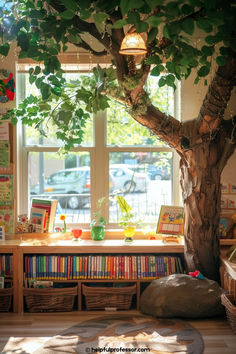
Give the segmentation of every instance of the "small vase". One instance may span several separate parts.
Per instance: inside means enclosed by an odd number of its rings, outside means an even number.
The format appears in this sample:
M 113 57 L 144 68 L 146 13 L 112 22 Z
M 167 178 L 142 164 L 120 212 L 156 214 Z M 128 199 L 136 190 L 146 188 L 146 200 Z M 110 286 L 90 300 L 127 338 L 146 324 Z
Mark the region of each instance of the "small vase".
M 71 232 L 73 235 L 74 236 L 73 241 L 78 241 L 80 240 L 80 236 L 82 235 L 83 230 L 81 229 L 72 229 Z
M 91 237 L 92 239 L 97 241 L 102 240 L 105 238 L 105 227 L 103 226 L 92 226 L 91 229 Z
M 64 219 L 64 225 L 63 226 L 62 233 L 65 233 L 66 231 L 66 223 Z
M 128 226 L 124 227 L 124 233 L 125 237 L 124 241 L 130 243 L 128 242 L 133 242 L 133 237 L 135 233 L 135 226 L 133 225 L 126 225 Z

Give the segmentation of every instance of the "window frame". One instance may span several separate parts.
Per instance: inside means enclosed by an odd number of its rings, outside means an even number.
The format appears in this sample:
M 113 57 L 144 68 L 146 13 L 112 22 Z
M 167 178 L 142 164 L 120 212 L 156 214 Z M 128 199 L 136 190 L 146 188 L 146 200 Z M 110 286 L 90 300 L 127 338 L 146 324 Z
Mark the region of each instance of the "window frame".
M 91 193 L 90 198 L 91 204 L 90 215 L 92 220 L 96 207 L 97 200 L 103 197 L 109 197 L 109 156 L 110 152 L 159 152 L 164 151 L 173 153 L 172 178 L 172 205 L 182 205 L 180 195 L 179 172 L 179 157 L 175 150 L 167 146 L 108 146 L 106 142 L 106 111 L 96 113 L 93 119 L 93 146 L 79 146 L 70 150 L 74 152 L 80 152 L 87 151 L 90 155 L 90 163 Z M 24 213 L 29 214 L 30 207 L 28 204 L 28 195 L 29 191 L 28 178 L 26 179 L 22 176 L 28 176 L 28 152 L 57 152 L 60 147 L 52 146 L 24 145 L 24 129 L 20 121 L 17 125 L 17 206 L 18 214 Z M 177 89 L 174 93 L 174 116 L 180 120 L 180 83 L 177 83 Z M 25 88 L 24 84 L 25 80 L 25 76 L 19 76 L 23 72 L 17 71 L 17 92 L 20 97 L 19 102 L 25 96 Z M 109 206 L 104 204 L 102 207 L 103 214 L 108 221 L 107 228 L 112 230 L 120 228 L 117 223 L 109 224 Z M 89 223 L 84 223 L 83 226 L 85 229 L 89 229 Z M 67 224 L 68 228 L 76 226 L 76 222 L 72 224 Z M 152 227 L 156 225 L 157 219 L 152 224 L 148 223 Z

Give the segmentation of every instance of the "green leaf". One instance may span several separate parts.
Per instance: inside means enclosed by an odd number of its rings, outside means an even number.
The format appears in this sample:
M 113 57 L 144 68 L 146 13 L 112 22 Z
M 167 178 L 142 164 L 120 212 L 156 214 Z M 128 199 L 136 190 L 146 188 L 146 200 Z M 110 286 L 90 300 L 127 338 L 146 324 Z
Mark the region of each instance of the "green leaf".
M 97 13 L 93 15 L 94 21 L 95 21 L 95 25 L 97 29 L 100 33 L 104 32 L 105 28 L 105 21 L 108 17 L 109 19 L 109 15 L 105 13 Z
M 21 48 L 23 51 L 27 51 L 29 47 L 29 40 L 28 36 L 25 32 L 21 31 L 18 34 L 17 38 L 18 44 Z
M 68 20 L 72 19 L 75 15 L 74 12 L 71 11 L 71 10 L 67 10 L 59 14 L 62 19 Z
M 146 2 L 149 6 L 151 10 L 158 6 L 163 4 L 164 0 L 146 0 Z
M 205 65 L 201 67 L 198 71 L 198 76 L 203 77 L 208 75 L 210 71 L 210 70 L 209 66 L 208 66 Z
M 151 43 L 156 37 L 158 33 L 158 29 L 156 28 L 152 28 L 148 33 L 147 43 Z
M 113 24 L 113 28 L 118 29 L 119 29 L 126 25 L 127 23 L 127 21 L 122 19 L 121 19 L 117 21 Z
M 127 213 L 131 211 L 133 209 L 130 206 L 123 197 L 118 195 L 119 196 L 116 196 L 117 201 L 119 206 L 122 213 Z
M 29 77 L 29 80 L 30 84 L 33 84 L 37 78 L 37 76 L 33 76 L 33 75 Z
M 210 35 L 205 38 L 205 42 L 209 44 L 213 44 L 217 43 L 216 37 L 211 35 Z
M 50 85 L 46 84 L 47 83 L 42 82 L 40 88 L 41 93 L 43 101 L 44 100 L 45 100 L 49 98 L 50 94 Z
M 9 52 L 10 46 L 8 43 L 4 43 L 6 44 L 0 46 L 0 54 L 4 56 L 7 56 Z
M 68 40 L 73 43 L 81 43 L 82 41 L 80 36 L 79 35 L 69 34 L 68 36 Z
M 165 25 L 163 31 L 164 38 L 165 37 L 170 39 L 170 35 L 169 32 L 168 27 L 169 26 Z
M 197 20 L 196 23 L 198 27 L 208 33 L 212 31 L 213 28 L 211 24 L 208 20 L 209 19 L 205 19 L 201 18 Z
M 216 58 L 216 62 L 218 65 L 219 66 L 224 66 L 226 63 L 225 57 L 223 56 L 217 56 Z
M 192 35 L 194 31 L 194 23 L 193 19 L 189 18 L 187 19 L 185 19 L 181 24 L 181 28 L 182 26 L 183 31 L 190 35 Z
M 73 12 L 77 11 L 78 8 L 77 7 L 76 1 L 70 0 L 60 0 L 61 3 L 68 9 L 73 11 Z
M 144 5 L 145 5 L 144 1 L 142 0 L 121 0 L 120 2 L 120 6 L 122 14 L 122 16 L 126 15 L 130 9 L 138 9 Z
M 142 33 L 148 31 L 149 26 L 148 25 L 146 22 L 140 22 L 142 21 L 136 23 L 136 29 L 137 33 Z
M 187 4 L 184 4 L 181 9 L 183 13 L 183 14 L 187 15 L 192 13 L 193 11 L 194 13 L 194 7 Z
M 201 49 L 202 53 L 206 56 L 211 56 L 213 55 L 215 48 L 214 50 L 214 46 L 206 46 L 204 45 Z
M 36 66 L 34 71 L 34 75 L 38 75 L 41 71 L 41 68 L 38 66 Z
M 133 24 L 140 21 L 140 17 L 139 13 L 135 12 L 130 12 L 128 13 L 128 17 L 127 21 L 129 24 Z
M 44 111 L 50 111 L 51 107 L 49 104 L 45 103 L 40 103 L 39 106 L 39 112 Z
M 159 83 L 159 87 L 161 87 L 165 86 L 166 82 L 166 78 L 165 77 L 161 77 L 159 80 L 158 85 Z
M 162 23 L 163 22 L 162 17 L 155 15 L 153 16 L 152 16 L 149 18 L 148 19 L 149 24 L 154 27 L 158 27 L 160 23 Z
M 144 62 L 148 65 L 157 64 L 160 64 L 162 61 L 158 55 L 153 55 L 149 57 L 148 57 L 146 61 Z

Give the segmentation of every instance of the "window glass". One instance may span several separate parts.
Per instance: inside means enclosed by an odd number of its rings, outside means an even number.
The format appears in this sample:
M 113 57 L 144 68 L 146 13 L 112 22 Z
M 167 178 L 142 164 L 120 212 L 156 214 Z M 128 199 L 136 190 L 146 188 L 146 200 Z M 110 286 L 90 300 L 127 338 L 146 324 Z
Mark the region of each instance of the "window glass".
M 172 177 L 172 152 L 111 152 L 109 169 L 113 179 L 113 186 L 110 190 L 110 196 L 119 195 L 124 196 L 126 200 L 133 210 L 144 223 L 156 223 L 161 204 L 172 205 L 172 188 L 173 184 Z M 118 223 L 120 214 L 119 208 L 117 208 L 117 204 L 112 202 L 110 205 L 110 222 Z
M 28 169 L 29 191 L 30 199 L 37 197 L 40 198 L 58 199 L 58 213 L 66 213 L 68 222 L 89 222 L 90 218 L 90 196 L 91 192 L 90 187 L 90 156 L 88 152 L 80 152 L 68 154 L 66 157 L 60 157 L 57 153 L 45 152 L 30 152 L 28 155 Z
M 124 105 L 114 101 L 110 103 L 110 107 L 107 111 L 107 144 L 112 146 L 116 145 L 117 146 L 163 146 L 166 145 L 149 130 L 134 120 L 128 113 Z M 148 79 L 146 88 L 150 95 L 153 104 L 157 106 L 162 112 L 173 115 L 174 111 L 174 90 L 170 87 L 163 87 L 159 88 L 157 78 L 150 76 Z
M 63 142 L 56 138 L 56 133 L 57 127 L 50 122 L 46 122 L 42 128 L 46 130 L 48 136 L 46 137 L 41 136 L 39 132 L 33 127 L 25 126 L 25 144 L 28 145 L 56 146 L 63 146 Z M 93 146 L 93 120 L 91 115 L 86 121 L 84 136 L 82 146 Z M 29 84 L 29 74 L 17 74 L 23 82 L 23 88 L 27 96 L 31 94 L 36 96 L 40 93 L 35 84 Z M 73 73 L 65 73 L 64 75 L 68 83 L 72 82 L 76 83 L 76 80 L 78 80 L 85 76 L 85 74 Z M 81 108 L 85 109 L 85 105 L 81 104 Z

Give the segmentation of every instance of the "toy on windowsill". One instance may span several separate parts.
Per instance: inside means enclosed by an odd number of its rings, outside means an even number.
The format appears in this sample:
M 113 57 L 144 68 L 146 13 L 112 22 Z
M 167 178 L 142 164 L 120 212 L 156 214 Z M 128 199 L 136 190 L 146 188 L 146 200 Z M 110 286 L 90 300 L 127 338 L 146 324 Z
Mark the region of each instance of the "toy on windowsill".
M 20 214 L 18 217 L 18 221 L 16 225 L 16 232 L 19 233 L 24 233 L 33 232 L 32 224 L 30 224 L 28 218 L 27 214 Z
M 172 235 L 173 236 L 162 236 L 162 242 L 165 243 L 172 242 L 179 243 L 181 239 L 180 238 L 180 237 Z
M 195 272 L 189 272 L 189 275 L 198 279 L 205 279 L 205 278 L 200 271 L 196 270 Z

